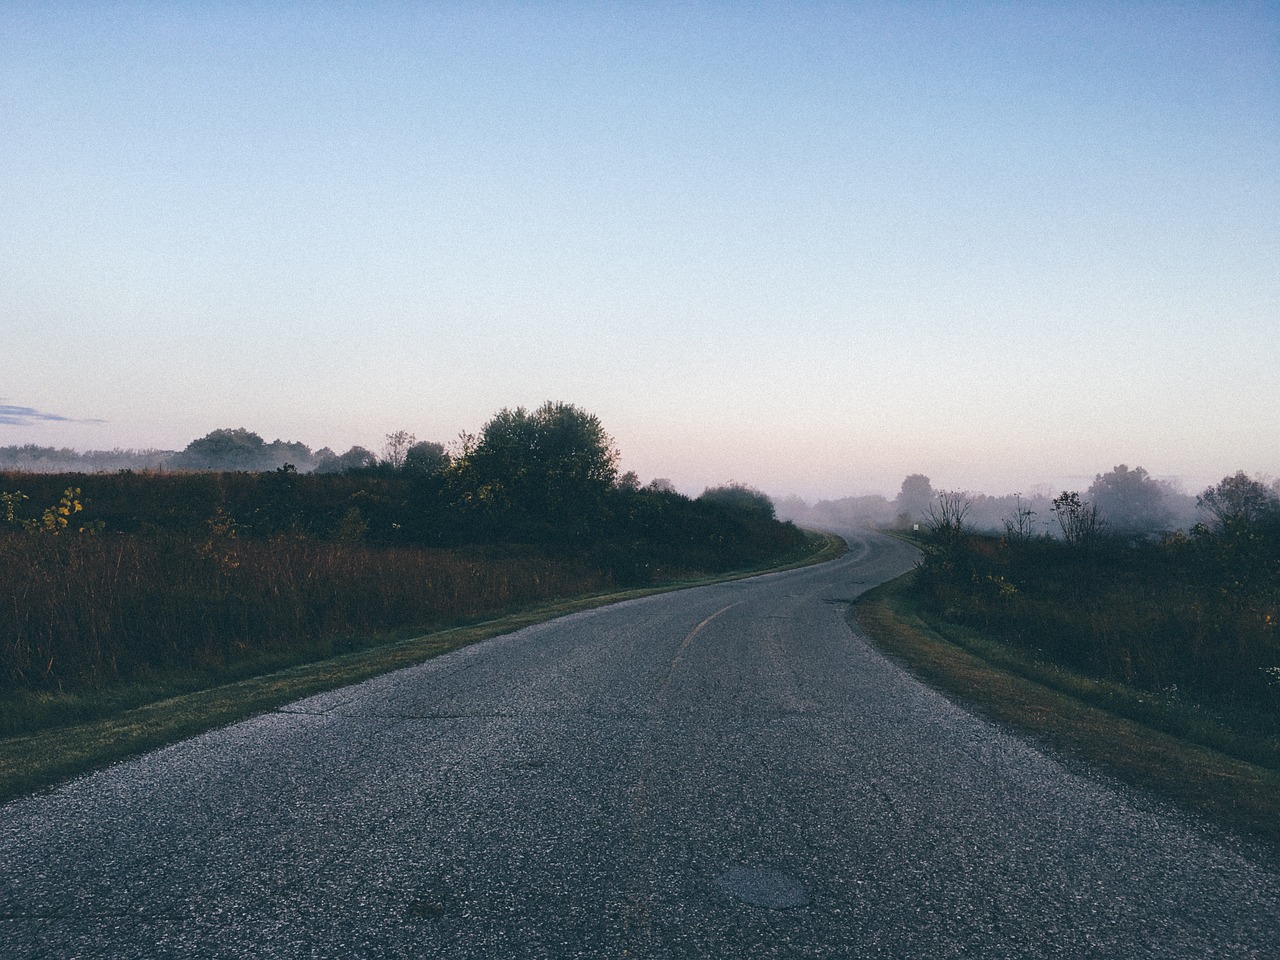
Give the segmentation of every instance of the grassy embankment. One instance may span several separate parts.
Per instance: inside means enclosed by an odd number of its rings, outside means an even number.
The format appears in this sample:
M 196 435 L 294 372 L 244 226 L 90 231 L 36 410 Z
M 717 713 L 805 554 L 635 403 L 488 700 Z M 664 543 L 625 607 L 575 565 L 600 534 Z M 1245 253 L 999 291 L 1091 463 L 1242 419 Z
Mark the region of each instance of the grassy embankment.
M 1116 656 L 1092 657 L 1069 651 L 1062 623 L 1055 643 L 1039 644 L 1037 630 L 1046 608 L 1032 576 L 1023 576 L 1016 563 L 992 574 L 955 555 L 869 592 L 850 613 L 881 646 L 932 685 L 982 713 L 1033 735 L 1069 759 L 1082 761 L 1128 783 L 1147 789 L 1214 823 L 1280 850 L 1280 739 L 1276 737 L 1274 707 L 1268 709 L 1265 690 L 1252 681 L 1234 683 L 1220 671 L 1234 658 L 1237 669 L 1255 669 L 1249 662 L 1248 623 L 1230 625 L 1236 639 L 1214 657 L 1220 668 L 1188 691 L 1168 682 L 1173 665 L 1160 663 L 1160 646 L 1152 644 L 1143 603 L 1134 600 L 1145 588 L 1153 604 L 1163 597 L 1168 617 L 1186 617 L 1178 602 L 1193 597 L 1201 615 L 1212 606 L 1205 594 L 1217 591 L 1214 577 L 1201 570 L 1193 589 L 1160 561 L 1145 568 L 1138 557 L 1123 577 L 1109 579 L 1113 589 L 1088 590 L 1089 578 L 1054 585 L 1077 599 L 1059 596 L 1055 615 L 1067 619 L 1079 615 L 1078 643 Z M 1163 652 L 1184 661 L 1181 670 L 1197 668 L 1167 627 Z M 1067 557 L 1066 563 L 1093 567 L 1117 561 L 1115 553 L 1106 558 Z M 977 558 L 999 559 L 992 540 L 972 542 Z M 1132 669 L 1134 645 L 1151 658 L 1139 676 Z M 1256 620 L 1269 630 L 1265 591 Z M 1224 595 L 1240 613 L 1238 587 Z M 1203 647 L 1207 634 L 1203 622 L 1194 638 Z M 1114 660 L 1116 671 L 1108 675 L 1106 660 Z M 1091 629 L 1102 631 L 1102 639 L 1086 636 Z M 1224 626 L 1216 620 L 1209 634 Z
M 629 598 L 829 559 L 844 549 L 836 539 L 814 534 L 765 560 L 757 554 L 746 569 L 707 571 L 678 565 L 641 587 L 620 590 L 610 569 L 532 549 L 465 549 L 389 548 L 282 538 L 253 541 L 215 530 L 196 540 L 158 536 L 39 537 L 14 534 L 0 540 L 0 581 L 19 586 L 4 606 L 15 643 L 4 654 L 13 672 L 0 694 L 0 800 L 13 798 L 110 763 L 325 690 L 343 686 L 557 616 Z M 65 682 L 55 679 L 55 661 L 74 663 Z

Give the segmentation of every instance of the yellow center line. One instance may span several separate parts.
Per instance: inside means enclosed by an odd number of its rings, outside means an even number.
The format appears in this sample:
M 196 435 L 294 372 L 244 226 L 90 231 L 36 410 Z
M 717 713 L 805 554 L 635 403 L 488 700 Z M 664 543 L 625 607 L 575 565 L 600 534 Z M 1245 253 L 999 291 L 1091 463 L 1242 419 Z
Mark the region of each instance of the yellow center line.
M 745 602 L 741 600 L 728 605 L 708 616 L 691 631 L 684 639 L 672 662 L 668 675 L 659 692 L 659 700 L 664 697 L 674 677 L 676 669 L 685 656 L 688 649 L 698 634 L 711 622 L 729 610 Z

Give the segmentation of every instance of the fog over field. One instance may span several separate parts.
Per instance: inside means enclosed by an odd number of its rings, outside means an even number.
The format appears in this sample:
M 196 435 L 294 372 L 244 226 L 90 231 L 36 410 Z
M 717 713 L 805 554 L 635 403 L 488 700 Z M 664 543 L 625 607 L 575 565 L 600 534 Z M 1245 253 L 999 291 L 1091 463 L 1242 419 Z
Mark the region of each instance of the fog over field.
M 0 141 L 0 447 L 179 452 L 217 426 L 322 449 L 374 451 L 395 430 L 447 444 L 500 409 L 562 399 L 597 414 L 622 451 L 621 468 L 692 493 L 733 479 L 808 504 L 873 493 L 893 501 L 904 478 L 920 472 L 936 489 L 1057 494 L 1127 463 L 1191 496 L 1232 473 L 1280 475 L 1280 369 L 1274 351 L 1280 298 L 1280 12 L 1274 3 L 1111 3 L 559 5 L 537 4 L 8 4 L 0 21 L 0 91 L 6 134 Z

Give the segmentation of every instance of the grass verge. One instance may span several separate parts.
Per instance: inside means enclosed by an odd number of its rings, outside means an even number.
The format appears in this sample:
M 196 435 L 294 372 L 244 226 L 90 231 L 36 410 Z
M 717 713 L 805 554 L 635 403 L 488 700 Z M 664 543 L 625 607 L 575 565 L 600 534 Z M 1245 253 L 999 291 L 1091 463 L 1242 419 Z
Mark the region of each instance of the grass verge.
M 570 598 L 525 609 L 492 620 L 462 625 L 252 677 L 190 691 L 190 677 L 175 680 L 176 695 L 156 685 L 151 702 L 113 711 L 93 721 L 0 739 L 0 803 L 46 788 L 86 772 L 278 707 L 300 698 L 354 683 L 424 661 L 461 647 L 562 616 L 630 599 L 805 566 L 834 559 L 844 552 L 845 543 L 832 535 L 810 533 L 811 554 L 791 562 L 640 589 Z
M 1280 855 L 1280 769 L 1265 759 L 1274 756 L 1272 743 L 1247 743 L 1192 709 L 1172 702 L 1152 706 L 1135 694 L 1043 664 L 970 631 L 935 622 L 910 594 L 910 574 L 867 592 L 849 612 L 875 643 L 933 686 L 980 713 L 1033 735 L 1064 755 L 1087 763 L 1122 781 L 1150 791 L 1219 826 L 1262 843 L 1272 856 Z M 1254 762 L 1223 752 L 1223 748 L 1249 755 Z

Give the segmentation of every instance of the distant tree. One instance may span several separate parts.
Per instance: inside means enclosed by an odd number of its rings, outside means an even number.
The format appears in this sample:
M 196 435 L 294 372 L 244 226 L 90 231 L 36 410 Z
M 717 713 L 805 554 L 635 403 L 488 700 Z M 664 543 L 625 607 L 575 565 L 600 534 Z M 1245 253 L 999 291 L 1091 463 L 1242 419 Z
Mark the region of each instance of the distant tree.
M 821 524 L 862 526 L 867 527 L 892 525 L 896 516 L 899 524 L 910 523 L 910 518 L 904 515 L 898 517 L 895 510 L 895 503 L 878 494 L 872 494 L 833 500 L 821 500 L 801 515 L 807 521 Z M 780 509 L 778 515 L 789 518 L 789 514 Z
M 0 470 L 17 470 L 40 473 L 69 472 L 104 472 L 128 469 L 159 469 L 167 467 L 176 452 L 152 449 L 133 449 L 91 450 L 82 453 L 69 448 L 40 447 L 32 444 L 0 447 Z
M 244 428 L 214 430 L 205 436 L 193 441 L 170 462 L 176 469 L 233 471 L 259 471 L 272 468 L 271 457 L 261 436 Z
M 1280 511 L 1280 497 L 1260 481 L 1250 478 L 1241 470 L 1234 475 L 1226 477 L 1217 484 L 1206 489 L 1197 499 L 1197 504 L 1211 519 L 1213 525 L 1220 531 L 1233 527 L 1247 528 L 1264 519 L 1274 518 Z
M 419 441 L 410 446 L 405 452 L 402 466 L 404 470 L 414 473 L 426 475 L 433 475 L 441 473 L 449 466 L 450 459 L 443 444 L 429 441 Z
M 922 474 L 911 474 L 903 480 L 896 502 L 898 513 L 906 518 L 907 523 L 926 519 L 934 499 L 934 494 L 929 477 Z
M 269 468 L 277 468 L 287 464 L 293 465 L 297 469 L 304 471 L 310 470 L 313 466 L 314 458 L 312 451 L 305 443 L 277 439 L 264 446 L 264 453 Z
M 416 437 L 403 429 L 386 435 L 383 450 L 382 462 L 395 469 L 403 468 L 408 451 L 416 443 Z
M 627 471 L 618 478 L 616 487 L 620 490 L 633 493 L 638 491 L 641 485 L 637 474 L 633 471 Z
M 772 500 L 764 493 L 747 485 L 731 481 L 729 484 L 706 489 L 697 500 L 701 502 L 714 504 L 761 519 L 770 520 L 775 519 L 775 509 Z
M 360 446 L 353 446 L 346 453 L 339 455 L 331 455 L 326 458 L 318 458 L 315 467 L 315 473 L 338 473 L 371 468 L 377 464 L 378 458 L 370 451 Z
M 1168 488 L 1151 477 L 1142 466 L 1131 469 L 1122 463 L 1105 474 L 1098 475 L 1086 493 L 1111 531 L 1128 535 L 1159 533 L 1168 530 L 1172 522 L 1172 512 L 1168 504 Z
M 1092 545 L 1101 537 L 1104 525 L 1096 505 L 1083 500 L 1077 491 L 1064 491 L 1052 501 L 1052 510 L 1058 521 L 1065 541 L 1072 546 L 1085 547 Z
M 810 514 L 812 509 L 806 501 L 795 495 L 774 499 L 776 517 L 794 522 L 803 522 Z

